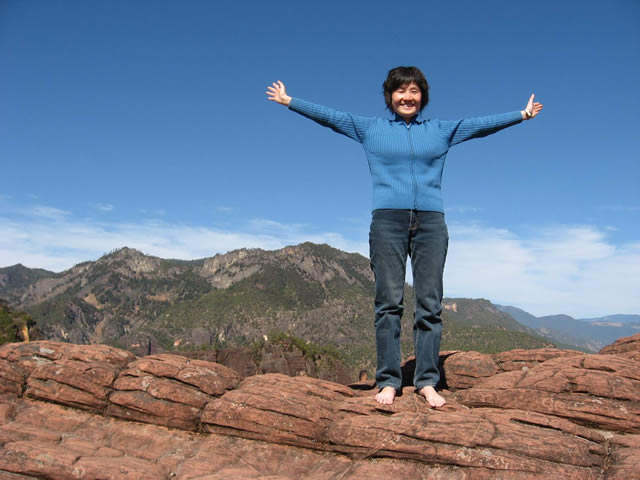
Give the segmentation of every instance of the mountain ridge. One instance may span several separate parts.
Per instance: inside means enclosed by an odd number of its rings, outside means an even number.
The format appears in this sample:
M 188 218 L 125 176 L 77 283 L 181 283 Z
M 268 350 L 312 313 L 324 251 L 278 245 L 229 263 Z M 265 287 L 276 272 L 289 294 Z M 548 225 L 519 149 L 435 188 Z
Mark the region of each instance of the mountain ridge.
M 83 344 L 103 343 L 142 354 L 166 351 L 176 352 L 248 346 L 268 334 L 282 332 L 317 344 L 333 347 L 354 370 L 373 371 L 375 358 L 373 319 L 374 281 L 368 259 L 358 254 L 344 252 L 329 246 L 308 242 L 276 250 L 240 249 L 206 258 L 187 261 L 153 257 L 127 247 L 112 251 L 95 261 L 83 262 L 61 273 L 41 271 L 31 274 L 22 268 L 21 282 L 13 285 L 7 268 L 0 269 L 0 298 L 6 298 L 15 308 L 27 311 L 34 319 L 43 339 Z M 531 329 L 519 324 L 485 300 L 445 299 L 443 317 L 446 325 L 441 348 L 495 352 L 515 348 L 541 348 L 552 344 Z M 412 352 L 412 307 L 407 303 L 403 320 L 402 346 L 405 357 Z M 405 285 L 405 299 L 412 299 L 412 286 Z

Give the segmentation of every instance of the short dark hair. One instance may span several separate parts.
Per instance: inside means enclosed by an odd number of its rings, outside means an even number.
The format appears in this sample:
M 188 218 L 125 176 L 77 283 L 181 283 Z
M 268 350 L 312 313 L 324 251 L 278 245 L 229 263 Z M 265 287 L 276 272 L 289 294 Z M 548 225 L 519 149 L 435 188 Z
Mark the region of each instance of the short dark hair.
M 393 112 L 391 98 L 392 94 L 395 90 L 411 83 L 415 83 L 421 91 L 422 101 L 421 100 L 420 112 L 426 107 L 429 101 L 429 86 L 423 73 L 416 66 L 400 66 L 390 70 L 386 79 L 383 84 L 383 91 L 386 104 L 388 109 Z

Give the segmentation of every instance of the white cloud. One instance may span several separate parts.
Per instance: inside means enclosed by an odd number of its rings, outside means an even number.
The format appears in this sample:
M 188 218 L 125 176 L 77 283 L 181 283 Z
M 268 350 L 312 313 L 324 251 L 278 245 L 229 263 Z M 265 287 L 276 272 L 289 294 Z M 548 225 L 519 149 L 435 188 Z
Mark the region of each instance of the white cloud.
M 86 260 L 95 260 L 108 251 L 125 246 L 131 247 L 148 254 L 166 258 L 190 259 L 208 257 L 219 253 L 241 248 L 276 249 L 306 241 L 329 244 L 347 251 L 359 251 L 365 255 L 364 245 L 347 240 L 340 234 L 331 232 L 311 233 L 308 227 L 284 224 L 264 219 L 251 221 L 249 230 L 244 232 L 168 223 L 161 221 L 149 221 L 141 223 L 113 223 L 88 220 L 83 221 L 67 220 L 53 222 L 26 220 L 19 221 L 0 217 L 0 267 L 21 263 L 27 266 L 60 271 Z
M 94 203 L 96 204 L 91 204 L 91 206 L 102 212 L 109 212 L 113 211 L 115 207 L 111 204 L 105 203 Z
M 445 275 L 445 294 L 451 296 L 482 297 L 498 303 L 506 303 L 517 306 L 537 316 L 564 313 L 577 317 L 596 316 L 615 313 L 636 313 L 640 311 L 640 279 L 637 274 L 640 270 L 640 247 L 636 244 L 616 246 L 609 242 L 604 231 L 588 226 L 558 226 L 532 230 L 529 236 L 517 236 L 510 231 L 481 226 L 454 225 L 449 226 L 451 239 Z
M 72 214 L 71 212 L 56 208 L 47 206 L 40 205 L 36 205 L 23 210 L 23 213 L 28 216 L 42 217 L 46 219 L 55 220 L 59 220 Z
M 54 207 L 37 204 L 31 205 L 27 207 L 18 207 L 8 203 L 0 206 L 0 212 L 13 216 L 32 218 L 36 218 L 40 221 L 51 221 L 60 220 L 70 216 L 71 212 Z M 11 197 L 6 196 L 1 198 L 0 200 L 6 200 Z
M 452 206 L 445 208 L 445 213 L 448 214 L 453 214 L 455 213 L 460 214 L 477 213 L 482 211 L 482 209 L 477 207 L 460 205 L 461 206 Z
M 162 216 L 166 215 L 166 211 L 163 209 L 154 209 L 150 210 L 146 209 L 141 209 L 140 212 L 141 213 L 145 215 L 150 215 L 155 217 Z

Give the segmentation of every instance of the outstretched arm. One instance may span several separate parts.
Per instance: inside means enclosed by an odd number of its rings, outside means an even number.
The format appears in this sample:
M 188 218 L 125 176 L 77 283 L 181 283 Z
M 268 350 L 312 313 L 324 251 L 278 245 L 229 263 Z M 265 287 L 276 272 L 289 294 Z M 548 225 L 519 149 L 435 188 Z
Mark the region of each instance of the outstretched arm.
M 470 118 L 454 121 L 440 121 L 440 126 L 448 140 L 450 146 L 472 139 L 486 136 L 513 125 L 520 123 L 524 120 L 532 119 L 540 113 L 543 107 L 541 103 L 535 101 L 535 95 L 532 94 L 524 110 L 501 114 L 481 117 Z
M 283 82 L 278 80 L 278 81 L 273 83 L 272 86 L 268 86 L 266 92 L 268 99 L 276 102 L 285 106 L 289 106 L 291 99 L 290 95 L 287 95 L 285 86 Z
M 538 115 L 543 108 L 542 104 L 534 101 L 535 99 L 535 94 L 532 94 L 524 110 L 521 112 L 523 120 L 528 120 L 533 118 Z
M 365 135 L 368 128 L 375 122 L 375 118 L 362 117 L 358 117 L 346 112 L 339 111 L 303 100 L 299 98 L 293 98 L 287 94 L 285 86 L 283 82 L 278 80 L 268 87 L 266 92 L 268 99 L 285 106 L 294 111 L 318 123 L 361 143 Z

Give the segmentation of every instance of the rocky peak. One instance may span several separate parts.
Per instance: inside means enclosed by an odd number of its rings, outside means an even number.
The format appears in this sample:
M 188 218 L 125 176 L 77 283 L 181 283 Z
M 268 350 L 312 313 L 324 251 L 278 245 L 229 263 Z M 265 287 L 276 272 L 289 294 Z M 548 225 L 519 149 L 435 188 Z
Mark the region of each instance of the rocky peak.
M 162 260 L 156 257 L 146 255 L 135 249 L 127 247 L 123 247 L 99 259 L 95 264 L 104 264 L 122 267 L 136 274 L 153 272 L 157 270 Z
M 213 257 L 206 258 L 199 273 L 210 281 L 215 288 L 226 288 L 254 274 L 261 269 L 258 260 L 264 252 L 262 249 L 239 249 L 223 254 L 218 254 Z
M 362 281 L 373 281 L 373 277 L 368 265 L 368 260 L 358 255 L 360 262 L 353 263 L 354 254 L 345 253 L 326 245 L 318 245 L 307 242 L 298 245 L 285 247 L 279 250 L 271 251 L 266 251 L 259 249 L 244 249 L 236 250 L 205 259 L 201 272 L 216 288 L 226 288 L 262 270 L 267 266 L 272 266 L 289 270 L 299 273 L 309 280 L 320 282 L 323 286 L 326 282 L 336 279 L 342 279 L 350 285 Z

